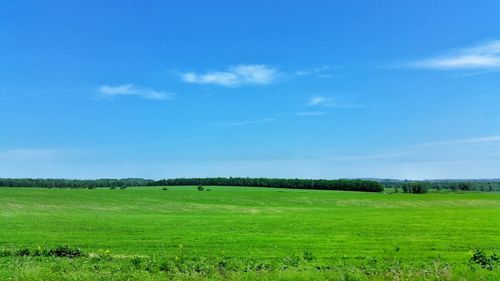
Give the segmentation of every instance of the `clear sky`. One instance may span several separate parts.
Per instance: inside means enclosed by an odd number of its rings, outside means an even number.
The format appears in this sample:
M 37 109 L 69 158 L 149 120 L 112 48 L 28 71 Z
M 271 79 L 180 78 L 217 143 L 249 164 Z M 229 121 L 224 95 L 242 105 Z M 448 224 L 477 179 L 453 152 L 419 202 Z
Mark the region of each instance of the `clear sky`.
M 159 178 L 221 176 L 328 178 L 372 177 L 410 179 L 451 178 L 500 178 L 500 1 L 484 1 L 213 1 L 6 1 L 0 8 L 0 177 L 63 177 L 76 178 L 131 177 Z

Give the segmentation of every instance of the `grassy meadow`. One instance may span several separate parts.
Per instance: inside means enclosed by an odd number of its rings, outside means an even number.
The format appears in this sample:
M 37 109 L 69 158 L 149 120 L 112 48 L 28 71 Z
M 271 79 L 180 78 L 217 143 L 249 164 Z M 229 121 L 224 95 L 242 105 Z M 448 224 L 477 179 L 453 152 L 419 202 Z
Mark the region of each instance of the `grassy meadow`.
M 489 270 L 469 262 L 472 253 L 478 249 L 488 254 L 500 254 L 500 192 L 472 192 L 458 193 L 448 192 L 421 194 L 379 193 L 239 187 L 205 187 L 205 191 L 198 191 L 195 185 L 179 187 L 136 187 L 123 190 L 91 189 L 0 188 L 0 280 L 182 280 L 205 279 L 276 280 L 500 280 L 499 268 Z M 53 248 L 62 245 L 80 248 L 85 255 L 73 258 L 33 255 L 33 251 Z M 32 254 L 18 254 L 21 249 L 28 249 Z

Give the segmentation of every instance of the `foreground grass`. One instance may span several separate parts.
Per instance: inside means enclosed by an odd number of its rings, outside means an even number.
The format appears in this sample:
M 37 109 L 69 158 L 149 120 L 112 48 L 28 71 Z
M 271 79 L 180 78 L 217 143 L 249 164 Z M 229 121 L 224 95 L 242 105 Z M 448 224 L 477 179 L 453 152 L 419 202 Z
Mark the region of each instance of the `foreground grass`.
M 196 191 L 196 187 L 168 187 L 168 192 L 157 188 L 129 188 L 125 190 L 96 189 L 91 190 L 0 188 L 0 249 L 47 248 L 65 244 L 81 248 L 88 256 L 74 259 L 50 257 L 10 256 L 0 257 L 0 279 L 31 280 L 127 280 L 190 279 L 301 280 L 308 279 L 327 280 L 385 280 L 389 279 L 408 280 L 500 280 L 498 270 L 488 270 L 467 264 L 472 250 L 481 249 L 489 253 L 500 253 L 500 193 L 435 193 L 421 195 L 249 188 L 237 187 L 210 187 L 211 191 Z

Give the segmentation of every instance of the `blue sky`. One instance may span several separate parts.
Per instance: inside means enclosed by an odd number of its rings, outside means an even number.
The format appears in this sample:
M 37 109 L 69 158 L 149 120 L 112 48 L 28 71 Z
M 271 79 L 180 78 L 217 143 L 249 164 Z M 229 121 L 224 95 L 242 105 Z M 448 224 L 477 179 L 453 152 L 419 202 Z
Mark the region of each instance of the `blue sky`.
M 221 176 L 330 178 L 370 177 L 412 179 L 447 178 L 499 178 L 500 160 L 500 3 L 493 1 L 51 1 L 5 1 L 0 12 L 0 177 L 60 177 L 75 178 L 136 177 L 155 178 Z

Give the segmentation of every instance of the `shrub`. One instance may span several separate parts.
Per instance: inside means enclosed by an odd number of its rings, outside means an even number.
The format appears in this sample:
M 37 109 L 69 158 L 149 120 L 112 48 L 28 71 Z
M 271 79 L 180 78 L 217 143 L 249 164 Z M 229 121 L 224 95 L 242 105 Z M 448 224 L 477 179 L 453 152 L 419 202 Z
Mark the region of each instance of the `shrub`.
M 136 269 L 140 269 L 141 267 L 142 262 L 142 258 L 137 256 L 135 256 L 131 259 L 131 263 Z
M 168 191 L 168 188 L 165 187 L 161 189 L 164 191 Z
M 13 256 L 13 251 L 11 250 L 4 249 L 0 249 L 0 257 L 8 257 Z
M 127 186 L 122 186 L 121 185 L 120 190 L 123 190 L 127 188 Z
M 61 257 L 74 258 L 84 256 L 84 253 L 78 248 L 71 248 L 68 246 L 60 246 L 48 249 L 44 249 L 40 247 L 33 250 L 28 248 L 23 248 L 16 250 L 12 250 L 0 249 L 0 257 L 26 256 L 39 257 Z
M 117 188 L 113 186 L 114 187 L 110 187 L 110 190 L 115 190 Z
M 200 191 L 204 191 L 204 187 L 202 185 L 198 185 L 197 190 Z
M 31 251 L 29 250 L 31 249 L 25 248 L 18 250 L 16 253 L 17 256 L 29 256 Z
M 70 247 L 66 245 L 64 246 L 60 246 L 49 249 L 47 253 L 49 255 L 47 256 L 60 257 L 74 258 L 78 257 L 83 256 L 83 252 L 78 248 L 70 248 Z
M 484 252 L 480 250 L 475 250 L 470 259 L 469 260 L 469 264 L 476 264 L 482 266 L 480 267 L 485 269 L 492 270 L 493 270 L 495 266 L 499 261 L 499 257 L 495 254 L 493 254 L 489 256 Z

